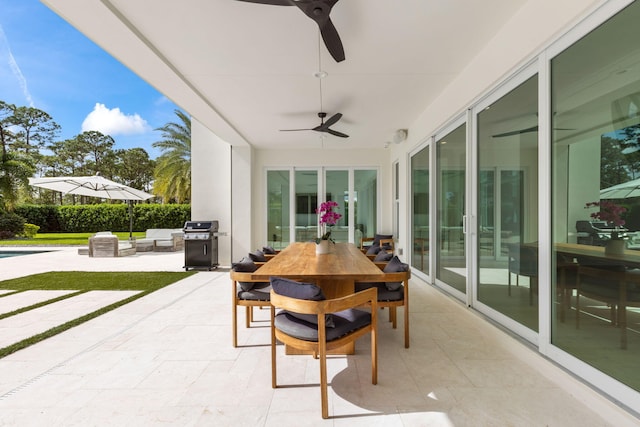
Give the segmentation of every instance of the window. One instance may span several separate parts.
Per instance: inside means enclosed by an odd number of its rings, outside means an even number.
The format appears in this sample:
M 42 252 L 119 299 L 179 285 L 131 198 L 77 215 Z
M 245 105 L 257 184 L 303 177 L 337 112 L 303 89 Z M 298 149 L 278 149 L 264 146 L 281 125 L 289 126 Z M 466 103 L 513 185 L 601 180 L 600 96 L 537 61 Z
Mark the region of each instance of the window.
M 554 57 L 551 62 L 552 188 L 552 214 L 553 268 L 552 295 L 554 312 L 552 319 L 552 343 L 581 360 L 634 389 L 640 390 L 637 361 L 640 356 L 640 290 L 637 273 L 640 265 L 631 262 L 640 246 L 640 199 L 629 191 L 616 192 L 610 189 L 614 186 L 631 186 L 640 175 L 638 132 L 640 125 L 640 77 L 636 68 L 640 58 L 640 47 L 637 41 L 640 37 L 640 2 L 633 2 L 630 6 Z M 627 253 L 615 257 L 605 257 L 605 251 L 615 250 L 615 246 L 627 246 Z M 626 240 L 616 239 L 625 236 Z
M 343 216 L 332 230 L 332 236 L 337 242 L 350 242 L 353 235 L 353 243 L 359 244 L 361 237 L 375 235 L 377 228 L 377 190 L 377 170 L 359 170 L 355 169 L 339 170 L 306 169 L 295 169 L 291 170 L 267 170 L 267 241 L 277 248 L 284 248 L 292 241 L 309 241 L 317 238 L 318 230 L 316 209 L 322 201 L 331 200 L 338 202 L 340 212 Z M 291 209 L 290 194 L 293 194 L 293 209 Z M 292 214 L 295 221 L 289 220 Z M 349 195 L 353 187 L 353 196 Z M 321 183 L 318 177 L 323 177 Z M 322 193 L 323 197 L 317 195 Z

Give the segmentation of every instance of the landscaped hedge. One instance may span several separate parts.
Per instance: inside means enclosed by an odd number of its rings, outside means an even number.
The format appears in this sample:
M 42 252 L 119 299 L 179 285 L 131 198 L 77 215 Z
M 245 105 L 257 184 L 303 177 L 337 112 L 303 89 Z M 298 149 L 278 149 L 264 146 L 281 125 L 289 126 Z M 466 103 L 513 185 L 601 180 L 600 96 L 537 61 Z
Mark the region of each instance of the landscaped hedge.
M 129 231 L 129 224 L 128 205 L 125 203 L 57 206 L 47 205 L 21 205 L 16 208 L 15 213 L 25 218 L 26 222 L 40 226 L 41 233 L 54 232 L 70 232 Z M 190 205 L 182 204 L 133 204 L 133 231 L 144 231 L 150 228 L 182 228 L 185 222 L 190 220 Z

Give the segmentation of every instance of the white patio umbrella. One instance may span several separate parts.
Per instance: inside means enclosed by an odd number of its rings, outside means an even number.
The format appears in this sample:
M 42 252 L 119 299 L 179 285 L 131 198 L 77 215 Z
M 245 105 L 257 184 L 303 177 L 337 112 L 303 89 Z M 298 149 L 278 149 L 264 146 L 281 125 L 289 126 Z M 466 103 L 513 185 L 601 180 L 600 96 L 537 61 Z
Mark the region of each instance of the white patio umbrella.
M 65 194 L 70 194 L 108 199 L 121 200 L 129 200 L 130 238 L 132 238 L 133 220 L 131 200 L 145 200 L 153 197 L 153 195 L 107 179 L 99 175 L 94 176 L 66 177 L 51 177 L 29 178 L 29 184 L 38 187 L 61 192 Z
M 618 184 L 614 186 L 600 190 L 600 199 L 619 199 L 636 197 L 640 197 L 640 179 L 636 179 L 624 183 Z

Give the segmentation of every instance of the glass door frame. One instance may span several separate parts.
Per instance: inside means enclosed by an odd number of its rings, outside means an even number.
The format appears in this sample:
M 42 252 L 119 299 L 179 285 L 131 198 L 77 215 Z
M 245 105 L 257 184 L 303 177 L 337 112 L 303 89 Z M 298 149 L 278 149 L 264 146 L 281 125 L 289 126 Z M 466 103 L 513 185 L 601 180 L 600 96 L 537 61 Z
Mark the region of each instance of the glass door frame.
M 465 268 L 467 277 L 466 282 L 466 294 L 461 292 L 437 277 L 437 268 L 438 270 L 436 251 L 430 251 L 430 270 L 433 284 L 468 305 L 470 302 L 469 296 L 470 286 L 472 278 L 468 275 L 473 271 L 470 267 L 469 248 L 470 244 L 468 231 L 468 215 L 470 204 L 470 184 L 469 180 L 471 176 L 469 166 L 470 157 L 469 134 L 469 113 L 468 111 L 448 123 L 447 125 L 441 128 L 431 137 L 432 153 L 430 160 L 431 166 L 430 195 L 431 211 L 430 220 L 430 229 L 435 231 L 430 234 L 430 247 L 437 248 L 439 244 L 438 236 L 441 232 L 438 228 L 438 213 L 437 215 L 439 191 L 438 191 L 441 181 L 439 174 L 438 166 L 440 162 L 438 155 L 437 145 L 438 141 L 461 126 L 466 124 L 465 161 L 466 170 L 464 179 L 465 187 L 462 234 L 465 247 L 464 254 L 465 260 Z
M 428 240 L 428 244 L 429 248 L 434 248 L 436 244 L 436 233 L 432 232 L 437 224 L 436 217 L 433 213 L 433 209 L 436 205 L 437 201 L 436 195 L 437 187 L 436 183 L 433 177 L 435 174 L 435 137 L 431 136 L 424 140 L 407 154 L 407 160 L 406 164 L 408 165 L 407 178 L 410 183 L 407 187 L 407 211 L 408 217 L 407 224 L 410 246 L 414 241 L 414 220 L 412 216 L 415 211 L 414 207 L 415 199 L 412 193 L 413 183 L 413 179 L 411 167 L 413 157 L 424 150 L 428 150 L 429 162 L 429 187 L 428 208 L 429 216 L 428 225 L 429 229 Z M 434 277 L 432 273 L 434 271 L 435 257 L 434 251 L 430 250 L 425 260 L 428 265 L 427 273 L 416 268 L 412 268 L 412 273 L 428 283 L 435 283 Z M 408 250 L 409 256 L 409 264 L 412 265 L 415 260 L 412 259 L 414 252 L 413 250 Z
M 280 167 L 275 166 L 271 167 L 266 167 L 263 172 L 265 183 L 267 182 L 269 171 L 289 171 L 289 208 L 290 224 L 289 222 L 290 243 L 296 241 L 296 215 L 296 172 L 303 171 L 316 171 L 318 179 L 317 185 L 318 204 L 325 201 L 326 189 L 326 173 L 329 171 L 347 171 L 349 180 L 348 189 L 349 204 L 352 208 L 355 196 L 355 172 L 360 170 L 371 171 L 375 171 L 376 175 L 376 229 L 380 229 L 381 213 L 381 209 L 380 202 L 381 198 L 380 173 L 380 168 L 376 166 L 367 167 L 363 166 L 353 167 Z M 351 208 L 349 211 L 348 241 L 359 247 L 360 242 L 355 242 L 355 209 Z M 268 234 L 267 225 L 267 214 L 269 206 L 268 201 L 268 194 L 265 194 L 265 209 L 262 219 L 264 226 L 265 233 Z
M 478 300 L 479 271 L 480 259 L 477 218 L 480 205 L 477 188 L 479 170 L 478 161 L 479 157 L 478 136 L 478 123 L 477 116 L 484 110 L 533 76 L 538 74 L 538 114 L 542 116 L 540 91 L 544 84 L 540 79 L 538 59 L 536 58 L 524 66 L 518 71 L 513 73 L 512 77 L 476 103 L 469 111 L 469 116 L 471 133 L 469 139 L 471 145 L 469 170 L 474 190 L 470 191 L 471 215 L 470 227 L 471 227 L 469 247 L 471 260 L 468 264 L 471 270 L 468 276 L 472 278 L 469 305 L 499 324 L 503 325 L 528 341 L 537 345 L 539 341 L 539 334 Z M 544 281 L 540 275 L 538 292 L 539 296 L 538 304 L 540 309 L 546 303 L 544 294 L 548 292 L 543 285 Z M 544 120 L 539 120 L 538 155 L 539 159 L 544 150 L 541 150 L 541 136 L 544 131 L 543 126 Z M 538 214 L 538 242 L 543 232 L 542 219 Z M 549 205 L 540 200 L 545 194 L 539 187 L 538 194 L 540 207 Z M 542 273 L 543 265 L 539 262 L 539 272 Z M 505 169 L 496 168 L 496 174 Z M 496 177 L 496 182 L 500 182 L 500 177 Z M 538 256 L 541 258 L 541 251 Z

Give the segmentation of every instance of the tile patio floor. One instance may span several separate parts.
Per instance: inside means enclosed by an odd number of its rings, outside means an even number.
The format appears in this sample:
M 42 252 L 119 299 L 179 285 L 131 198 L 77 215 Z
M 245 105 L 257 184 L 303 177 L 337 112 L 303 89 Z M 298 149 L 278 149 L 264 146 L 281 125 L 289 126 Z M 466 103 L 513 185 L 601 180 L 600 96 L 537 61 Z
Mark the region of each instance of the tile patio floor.
M 305 384 L 301 387 L 271 389 L 268 310 L 256 310 L 257 326 L 249 330 L 239 326 L 240 349 L 231 347 L 230 306 L 230 282 L 226 271 L 202 272 L 153 293 L 38 344 L 0 359 L 0 426 L 379 426 L 634 426 L 640 422 L 528 348 L 434 288 L 413 280 L 411 299 L 411 349 L 403 349 L 401 323 L 396 331 L 386 321 L 379 324 L 379 384 L 370 385 L 369 339 L 359 340 L 355 356 L 329 358 L 330 420 L 321 420 L 318 362 L 307 356 L 285 356 L 279 347 L 279 384 Z M 118 259 L 89 258 L 67 249 L 45 254 L 0 259 L 0 280 L 49 270 L 116 271 L 182 271 L 183 253 L 142 254 Z

